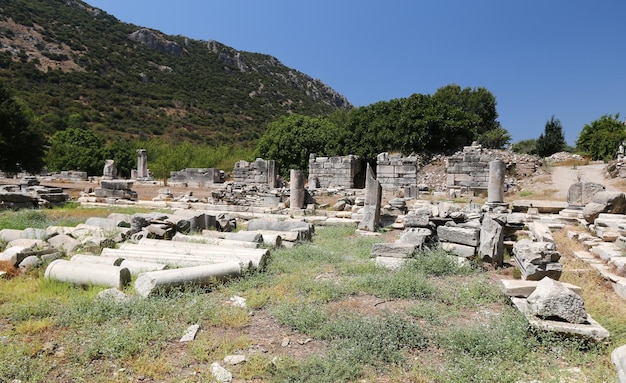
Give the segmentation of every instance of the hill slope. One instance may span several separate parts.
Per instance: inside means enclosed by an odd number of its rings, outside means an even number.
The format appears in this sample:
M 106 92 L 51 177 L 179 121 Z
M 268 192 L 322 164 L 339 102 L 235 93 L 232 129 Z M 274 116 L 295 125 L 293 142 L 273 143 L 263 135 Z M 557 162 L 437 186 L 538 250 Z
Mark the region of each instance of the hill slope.
M 107 13 L 78 0 L 0 0 L 0 81 L 7 83 L 34 111 L 49 133 L 70 126 L 89 126 L 108 136 L 121 135 L 136 138 L 160 136 L 176 140 L 187 140 L 209 144 L 230 143 L 247 144 L 261 136 L 268 121 L 285 114 L 323 115 L 339 109 L 352 108 L 347 99 L 321 82 L 282 64 L 270 55 L 239 51 L 215 41 L 199 41 L 180 36 L 167 36 L 157 31 L 121 22 Z

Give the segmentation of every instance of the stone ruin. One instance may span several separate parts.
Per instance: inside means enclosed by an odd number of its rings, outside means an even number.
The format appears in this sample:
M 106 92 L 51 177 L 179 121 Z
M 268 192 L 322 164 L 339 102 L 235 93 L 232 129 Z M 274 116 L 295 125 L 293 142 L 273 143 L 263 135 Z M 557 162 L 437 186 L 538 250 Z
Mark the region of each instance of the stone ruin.
M 532 156 L 524 155 L 519 155 L 507 152 L 487 150 L 483 149 L 481 145 L 475 142 L 472 145 L 464 147 L 462 151 L 454 154 L 446 159 L 447 176 L 446 185 L 447 189 L 459 189 L 463 194 L 478 195 L 483 194 L 488 190 L 489 170 L 489 164 L 492 160 L 501 159 L 505 164 L 507 173 L 519 176 L 529 176 L 535 173 L 539 165 L 539 159 Z
M 309 189 L 328 188 L 363 188 L 365 183 L 364 166 L 364 161 L 358 158 L 358 156 L 352 155 L 333 157 L 324 157 L 318 156 L 312 152 L 309 157 L 309 168 L 308 185 Z
M 45 186 L 41 186 L 36 178 L 32 176 L 26 176 L 21 179 L 19 184 L 14 184 L 0 185 L 0 209 L 7 209 L 16 210 L 24 208 L 30 208 L 49 207 L 63 204 L 69 200 L 69 194 L 65 193 L 62 188 Z
M 278 183 L 278 168 L 275 160 L 266 160 L 258 158 L 253 162 L 251 163 L 244 160 L 237 161 L 234 166 L 233 175 L 234 182 L 238 184 L 255 185 L 265 185 L 271 188 L 275 188 Z
M 212 168 L 187 168 L 180 171 L 174 171 L 170 172 L 170 176 L 167 181 L 168 185 L 174 185 L 194 187 L 211 187 L 225 182 L 225 174 L 223 170 Z
M 420 167 L 421 158 L 414 154 L 405 157 L 400 154 L 390 154 L 386 152 L 378 154 L 377 158 L 376 176 L 381 185 L 384 190 L 401 190 L 408 187 L 413 187 L 417 186 L 417 178 Z

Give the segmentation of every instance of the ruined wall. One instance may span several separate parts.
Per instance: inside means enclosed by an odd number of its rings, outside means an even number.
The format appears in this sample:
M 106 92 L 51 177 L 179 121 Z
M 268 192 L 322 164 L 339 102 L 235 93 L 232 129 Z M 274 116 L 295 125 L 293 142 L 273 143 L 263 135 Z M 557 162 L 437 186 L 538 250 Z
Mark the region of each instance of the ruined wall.
M 420 159 L 417 155 L 412 155 L 405 157 L 401 154 L 391 154 L 384 152 L 377 156 L 376 176 L 384 190 L 396 190 L 417 185 L 417 177 L 420 166 Z
M 541 159 L 533 155 L 515 153 L 509 150 L 485 149 L 479 144 L 475 142 L 470 146 L 464 147 L 462 151 L 451 156 L 446 159 L 447 174 L 446 187 L 453 188 L 466 189 L 466 191 L 481 192 L 486 191 L 488 187 L 489 171 L 489 162 L 493 160 L 500 159 L 505 163 L 507 174 L 518 178 L 532 176 L 541 165 Z
M 311 153 L 309 159 L 309 165 L 308 188 L 315 188 L 343 187 L 348 188 L 364 188 L 363 165 L 363 161 L 354 155 L 331 157 L 318 157 L 315 153 Z
M 276 187 L 278 175 L 278 168 L 275 160 L 265 160 L 261 158 L 258 158 L 252 163 L 242 160 L 236 162 L 233 171 L 234 182 L 239 183 L 253 185 L 253 184 L 260 185 L 266 185 L 272 188 Z
M 450 157 L 446 160 L 447 176 L 446 186 L 449 188 L 459 188 L 476 191 L 486 191 L 488 187 L 489 171 L 489 162 L 497 158 L 489 154 L 483 152 L 482 145 L 474 143 L 470 146 L 464 147 L 463 151 Z
M 180 171 L 174 171 L 170 172 L 170 178 L 168 178 L 168 184 L 173 185 L 179 184 L 182 185 L 184 184 L 195 187 L 202 186 L 210 186 L 224 182 L 224 173 L 222 170 L 211 168 L 187 168 Z

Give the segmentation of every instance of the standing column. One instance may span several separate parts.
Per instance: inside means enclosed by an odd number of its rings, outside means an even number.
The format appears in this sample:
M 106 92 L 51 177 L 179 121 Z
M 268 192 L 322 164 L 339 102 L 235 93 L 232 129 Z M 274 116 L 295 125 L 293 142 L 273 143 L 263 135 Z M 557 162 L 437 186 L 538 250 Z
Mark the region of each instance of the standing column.
M 505 173 L 506 167 L 503 161 L 498 159 L 489 162 L 489 173 L 488 190 L 487 203 L 494 204 L 504 203 L 504 191 Z
M 379 181 L 375 177 L 375 176 L 368 162 L 366 173 L 365 198 L 364 216 L 358 226 L 358 229 L 368 231 L 376 231 L 380 223 L 380 213 L 382 194 L 382 188 Z
M 137 165 L 137 179 L 143 179 L 148 178 L 147 163 L 147 153 L 145 149 L 138 149 L 137 152 L 138 156 Z
M 303 209 L 305 200 L 304 179 L 303 174 L 301 170 L 291 169 L 290 172 L 290 209 Z

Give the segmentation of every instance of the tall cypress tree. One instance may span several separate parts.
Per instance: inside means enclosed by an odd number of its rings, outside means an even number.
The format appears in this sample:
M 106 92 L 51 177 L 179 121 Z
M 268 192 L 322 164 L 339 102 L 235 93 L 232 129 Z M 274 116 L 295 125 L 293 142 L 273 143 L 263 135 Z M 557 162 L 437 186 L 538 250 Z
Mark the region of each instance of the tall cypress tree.
M 536 154 L 542 157 L 546 157 L 558 152 L 565 150 L 567 145 L 563 134 L 561 122 L 553 116 L 545 125 L 544 133 L 540 135 L 536 142 Z

